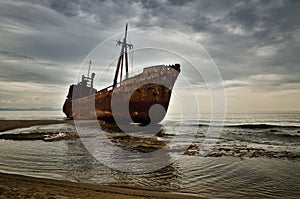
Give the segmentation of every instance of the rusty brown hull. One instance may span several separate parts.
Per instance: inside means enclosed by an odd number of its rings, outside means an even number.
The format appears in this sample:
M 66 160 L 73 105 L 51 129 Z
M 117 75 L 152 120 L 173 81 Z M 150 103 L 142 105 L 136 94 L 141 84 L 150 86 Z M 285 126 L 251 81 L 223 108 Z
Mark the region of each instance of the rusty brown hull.
M 158 123 L 163 120 L 168 109 L 172 91 L 172 89 L 180 71 L 179 65 L 178 64 L 174 66 L 168 66 L 162 65 L 145 68 L 141 74 L 124 80 L 119 86 L 111 90 L 108 88 L 101 90 L 91 95 L 81 98 L 73 100 L 69 98 L 65 101 L 63 108 L 64 113 L 66 114 L 68 118 L 85 119 L 93 119 L 95 118 L 109 122 L 115 122 L 117 118 L 119 121 L 123 119 L 128 122 L 128 116 L 133 122 L 140 123 L 149 123 L 152 119 L 152 122 Z M 156 112 L 154 111 L 150 120 L 149 111 L 154 104 L 162 105 L 161 106 L 165 110 Z

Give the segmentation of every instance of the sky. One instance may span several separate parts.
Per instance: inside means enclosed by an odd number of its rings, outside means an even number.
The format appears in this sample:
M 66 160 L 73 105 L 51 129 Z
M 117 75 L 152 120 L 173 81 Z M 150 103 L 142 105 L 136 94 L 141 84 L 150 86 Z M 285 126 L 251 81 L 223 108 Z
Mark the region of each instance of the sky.
M 209 111 L 210 97 L 205 78 L 195 75 L 193 67 L 205 74 L 205 67 L 209 67 L 215 64 L 222 78 L 226 96 L 226 111 L 232 112 L 300 111 L 300 21 L 300 1 L 294 0 L 254 0 L 250 1 L 232 0 L 225 1 L 207 0 L 190 0 L 186 1 L 174 0 L 122 0 L 26 0 L 22 1 L 6 0 L 0 0 L 0 108 L 19 108 L 44 107 L 61 108 L 68 90 L 68 86 L 76 81 L 78 74 L 83 71 L 82 66 L 87 65 L 87 60 L 93 57 L 95 65 L 93 69 L 97 74 L 103 74 L 95 86 L 101 88 L 101 80 L 112 81 L 114 68 L 107 68 L 107 64 L 116 58 L 115 54 L 115 40 L 121 37 L 125 24 L 129 22 L 129 29 L 134 31 L 129 34 L 135 49 L 142 47 L 156 47 L 155 53 L 148 49 L 137 50 L 134 54 L 134 63 L 139 65 L 163 63 L 177 61 L 181 63 L 182 73 L 182 81 L 176 82 L 178 92 L 189 92 L 188 88 L 180 87 L 180 82 L 188 81 L 200 102 L 201 111 Z M 181 57 L 162 50 L 157 49 L 171 49 L 175 52 L 180 52 Z M 195 65 L 187 67 L 192 59 L 197 60 Z M 203 48 L 200 53 L 197 43 Z

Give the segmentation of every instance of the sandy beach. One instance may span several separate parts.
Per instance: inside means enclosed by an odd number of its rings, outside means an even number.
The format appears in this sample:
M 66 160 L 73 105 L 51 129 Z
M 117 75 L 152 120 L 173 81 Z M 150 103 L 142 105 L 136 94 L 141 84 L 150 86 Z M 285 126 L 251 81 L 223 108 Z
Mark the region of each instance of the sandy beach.
M 211 149 L 205 158 L 199 158 L 198 153 L 201 148 L 199 144 L 195 143 L 190 145 L 185 152 L 177 152 L 184 146 L 185 142 L 178 142 L 179 147 L 170 152 L 183 154 L 179 160 L 165 168 L 152 173 L 140 174 L 125 173 L 112 171 L 104 165 L 94 160 L 84 147 L 78 138 L 70 136 L 77 131 L 70 120 L 54 120 L 0 120 L 0 172 L 0 198 L 116 198 L 230 198 L 296 198 L 299 194 L 299 175 L 296 175 L 299 167 L 299 152 L 297 148 L 299 141 L 299 128 L 292 123 L 288 126 L 280 125 L 270 125 L 264 120 L 263 124 L 231 125 L 224 127 L 224 132 L 215 147 Z M 122 133 L 111 124 L 102 126 L 108 138 L 112 140 L 116 145 L 126 150 L 138 152 L 147 152 L 151 149 L 156 150 L 162 144 L 172 139 L 178 125 L 174 122 L 164 126 L 161 134 L 157 136 L 158 140 L 136 138 Z M 200 125 L 197 140 L 200 144 L 207 126 Z M 295 115 L 271 115 L 275 121 L 283 117 L 289 119 Z M 67 134 L 63 139 L 48 139 L 56 136 L 56 134 Z M 193 124 L 180 126 L 186 133 Z M 103 154 L 111 157 L 112 153 L 107 152 Z M 269 118 L 264 115 L 254 116 L 259 117 Z M 142 161 L 139 157 L 136 161 Z M 268 179 L 267 182 L 260 179 Z
M 169 191 L 163 191 L 144 189 L 140 189 L 125 187 L 121 187 L 102 185 L 91 184 L 74 182 L 57 180 L 40 178 L 31 177 L 13 174 L 0 173 L 0 198 L 99 198 L 103 199 L 110 198 L 120 198 L 124 199 L 131 198 L 203 198 L 199 196 L 191 194 L 168 192 Z M 44 125 L 66 123 L 71 123 L 74 121 L 68 120 L 0 120 L 0 132 L 19 128 L 23 128 L 38 125 Z
M 147 198 L 172 198 L 176 199 L 191 198 L 204 198 L 197 195 L 180 193 L 159 191 L 155 190 L 141 189 L 100 185 L 73 182 L 56 180 L 39 178 L 29 177 L 20 175 L 0 173 L 0 198 L 37 198 L 41 199 L 44 198 L 85 198 L 99 198 L 103 199 L 114 198 L 118 199 L 119 198 L 125 199 L 134 198 L 138 199 Z
M 1 132 L 18 128 L 23 128 L 30 127 L 36 125 L 48 125 L 52 124 L 69 123 L 73 123 L 73 121 L 71 120 L 0 120 L 0 132 Z

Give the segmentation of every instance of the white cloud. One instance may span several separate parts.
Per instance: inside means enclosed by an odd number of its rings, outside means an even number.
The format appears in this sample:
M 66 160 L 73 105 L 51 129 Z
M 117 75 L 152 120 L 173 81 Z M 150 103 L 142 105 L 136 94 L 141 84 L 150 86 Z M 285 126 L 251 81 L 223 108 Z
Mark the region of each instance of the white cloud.
M 267 57 L 274 56 L 276 55 L 279 49 L 279 47 L 273 46 L 262 46 L 264 47 L 260 47 L 255 50 L 253 50 L 257 56 L 263 56 Z

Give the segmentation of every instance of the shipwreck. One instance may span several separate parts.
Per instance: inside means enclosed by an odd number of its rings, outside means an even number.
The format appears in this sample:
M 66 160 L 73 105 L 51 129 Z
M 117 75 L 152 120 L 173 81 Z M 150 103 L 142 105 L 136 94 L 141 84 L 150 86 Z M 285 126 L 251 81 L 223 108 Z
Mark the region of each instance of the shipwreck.
M 136 123 L 141 123 L 146 124 L 152 122 L 158 123 L 162 121 L 168 109 L 173 87 L 181 69 L 179 64 L 165 65 L 164 64 L 145 67 L 141 73 L 132 77 L 129 77 L 128 68 L 128 51 L 132 49 L 133 45 L 127 41 L 127 30 L 128 24 L 126 24 L 125 32 L 123 40 L 120 40 L 116 43 L 121 46 L 121 50 L 116 67 L 112 85 L 108 87 L 98 90 L 94 88 L 94 81 L 95 73 L 89 74 L 91 62 L 90 63 L 87 76 L 83 75 L 80 82 L 76 84 L 72 84 L 69 88 L 68 94 L 63 106 L 63 111 L 69 119 L 91 119 L 95 118 L 108 122 L 115 122 L 117 118 L 126 119 L 123 121 L 130 121 Z M 154 114 L 150 112 L 152 105 L 160 105 L 164 110 L 156 114 L 154 109 Z

